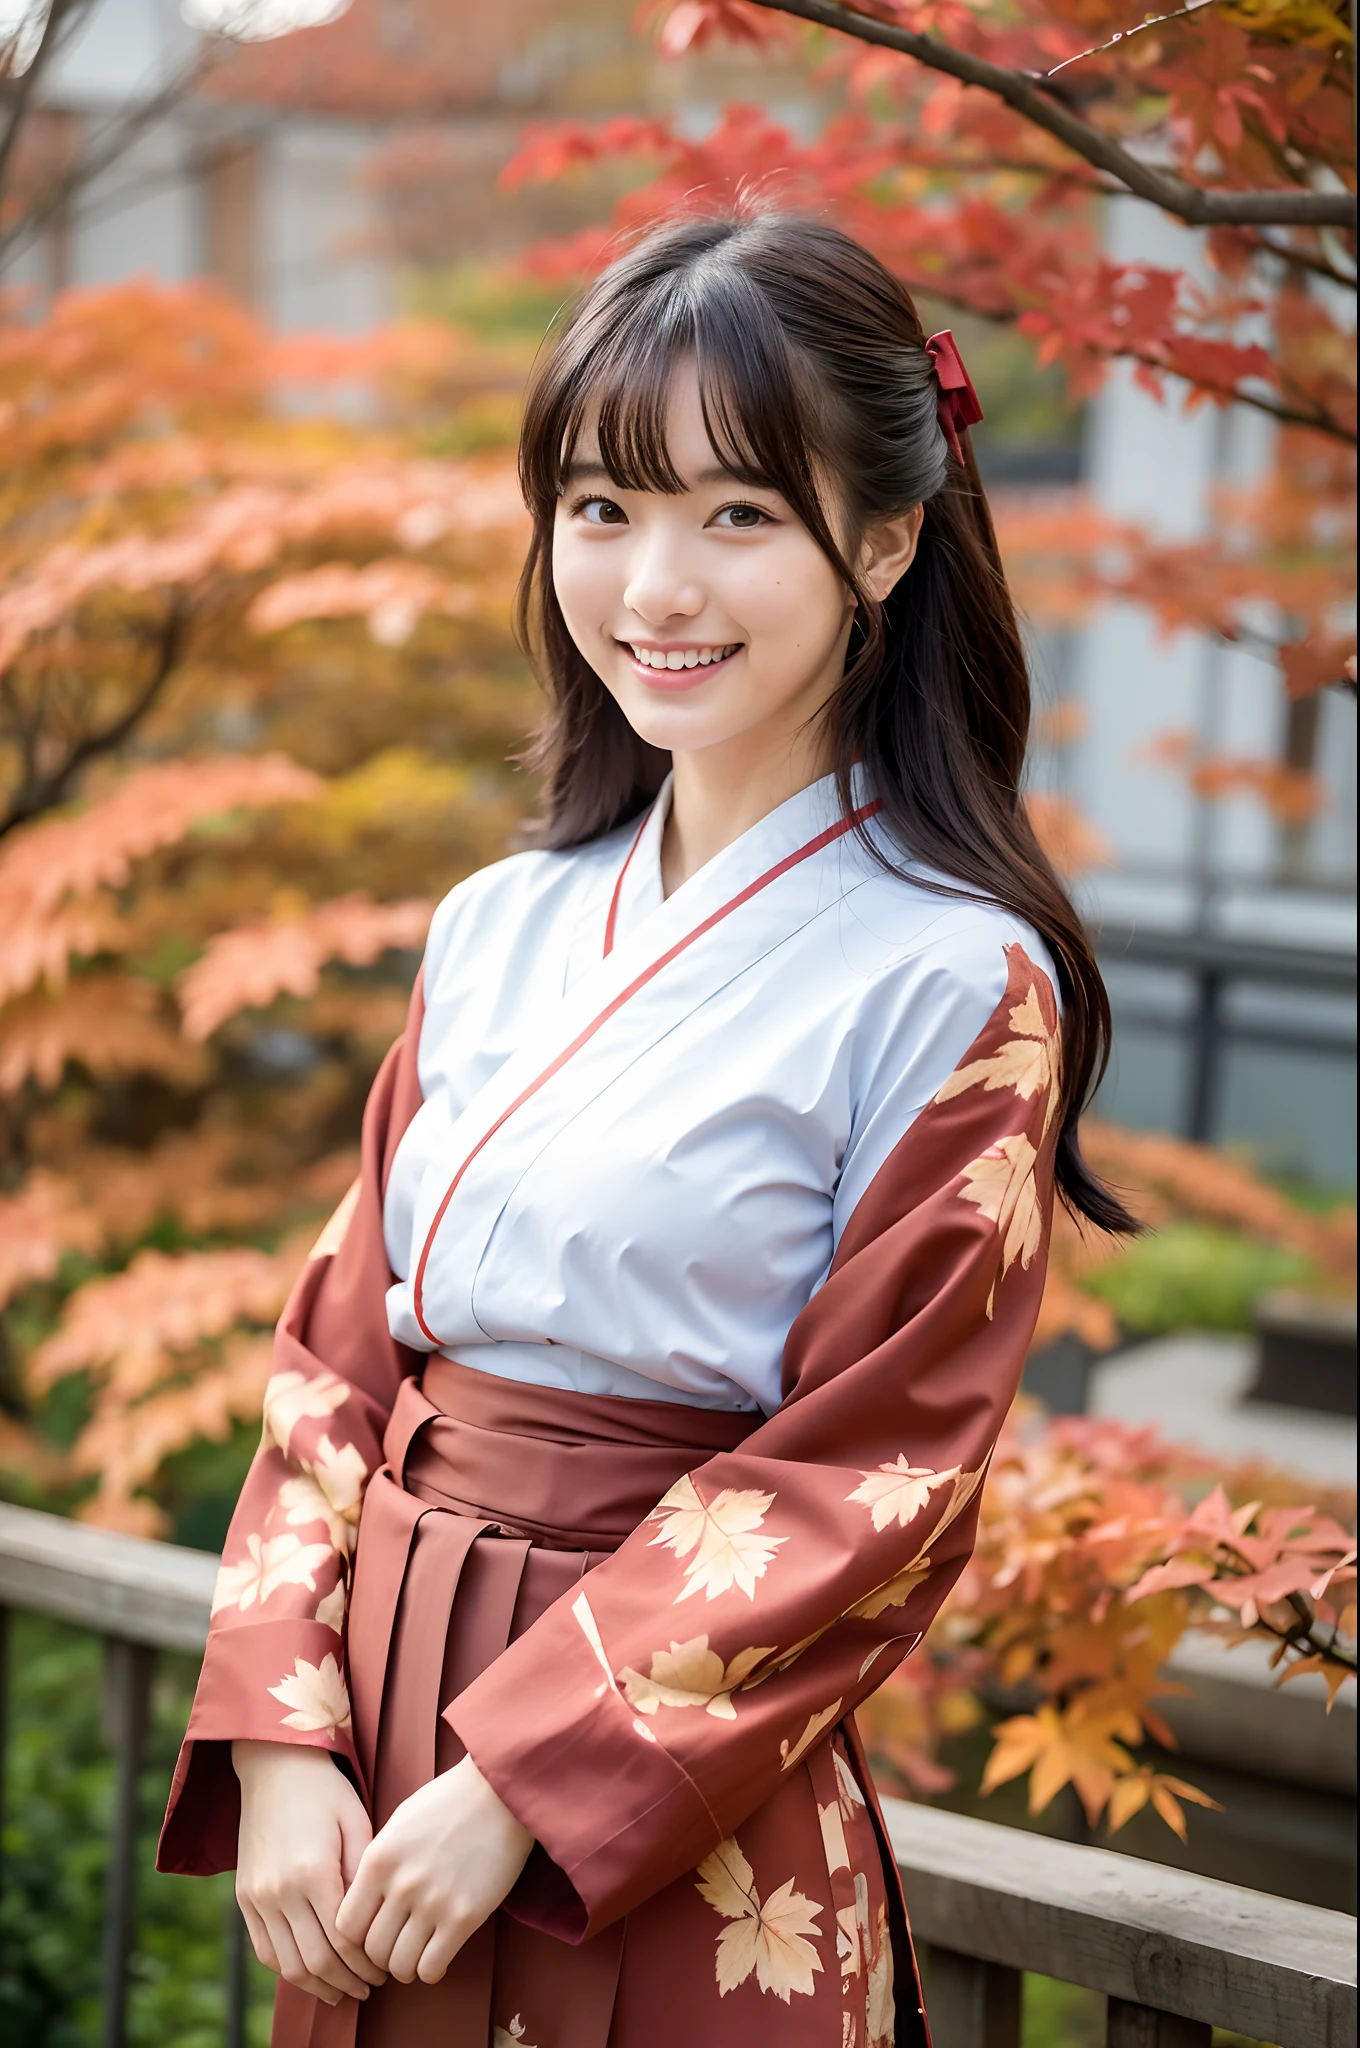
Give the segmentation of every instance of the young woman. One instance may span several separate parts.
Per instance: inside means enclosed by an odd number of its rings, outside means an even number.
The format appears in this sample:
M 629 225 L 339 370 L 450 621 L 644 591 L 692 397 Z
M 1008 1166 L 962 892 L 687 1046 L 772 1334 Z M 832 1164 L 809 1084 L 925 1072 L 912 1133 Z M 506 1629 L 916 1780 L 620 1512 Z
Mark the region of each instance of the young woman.
M 360 1180 L 319 1242 L 280 1324 L 261 1444 L 228 1537 L 207 1654 L 160 1848 L 165 1870 L 230 1868 L 258 1956 L 280 1974 L 275 2043 L 439 2048 L 875 2048 L 927 2039 L 901 1901 L 851 1712 L 917 1643 L 969 1554 L 987 1460 L 1016 1387 L 1041 1292 L 1052 1191 L 1106 1228 L 1126 1220 L 1080 1161 L 1075 1122 L 1103 1059 L 1109 1015 L 1081 925 L 1029 829 L 1019 791 L 1030 705 L 1025 661 L 965 427 L 981 415 L 948 336 L 925 340 L 909 297 L 872 256 L 828 226 L 774 215 L 671 226 L 631 250 L 587 292 L 533 381 L 520 460 L 534 527 L 521 613 L 547 689 L 545 842 L 461 883 L 436 913 L 408 1027 L 372 1090 Z

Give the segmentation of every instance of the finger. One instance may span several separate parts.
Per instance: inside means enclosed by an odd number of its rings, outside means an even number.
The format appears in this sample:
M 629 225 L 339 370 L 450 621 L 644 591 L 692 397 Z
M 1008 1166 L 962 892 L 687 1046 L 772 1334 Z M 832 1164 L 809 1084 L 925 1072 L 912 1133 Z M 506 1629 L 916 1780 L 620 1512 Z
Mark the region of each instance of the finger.
M 351 1972 L 373 1987 L 384 1982 L 384 1972 L 368 1958 L 360 1942 L 356 1942 L 340 1931 L 337 1921 L 344 1897 L 340 1867 L 332 1863 L 323 1875 L 307 1886 L 307 1898 L 331 1948 Z
M 279 1973 L 287 1982 L 330 2005 L 338 2004 L 341 1994 L 332 1986 L 313 1976 L 304 1963 L 287 1921 L 281 1913 L 270 1912 L 266 1917 L 266 1926 L 270 1940 L 278 1958 Z
M 363 1855 L 373 1838 L 373 1830 L 369 1816 L 357 1799 L 342 1808 L 339 1818 L 339 1828 L 341 1840 L 341 1878 L 343 1886 L 349 1887 L 356 1877 Z
M 310 1903 L 305 1901 L 290 1913 L 290 1924 L 298 1950 L 305 1966 L 313 1976 L 332 1987 L 338 1993 L 362 2000 L 368 1997 L 369 1985 L 346 1966 L 329 1941 L 322 1925 Z
M 391 1975 L 400 1982 L 409 1984 L 416 1980 L 420 1959 L 435 1929 L 435 1924 L 428 1914 L 421 1914 L 408 1920 L 393 1945 L 388 1966 Z
M 410 1915 L 410 1905 L 391 1898 L 382 1901 L 367 1931 L 363 1945 L 370 1959 L 380 1967 L 390 1971 L 392 1950 Z
M 376 1988 L 386 1981 L 387 1971 L 370 1958 L 362 1945 L 353 1943 L 327 1923 L 325 1916 L 320 1916 L 323 1929 L 335 1953 L 351 1971 L 369 1985 Z
M 370 1856 L 366 1852 L 361 1859 L 356 1875 L 335 1913 L 335 1922 L 338 1933 L 348 1942 L 364 1948 L 373 1921 L 384 1900 L 384 1881 L 379 1875 Z
M 464 1944 L 468 1934 L 467 1928 L 460 1922 L 452 1922 L 436 1928 L 421 1957 L 417 1969 L 417 1977 L 422 1983 L 431 1984 L 439 1982 L 446 1973 L 453 1959 Z
M 278 1959 L 263 1919 L 250 1901 L 237 1893 L 237 1900 L 255 1955 L 263 1966 L 276 1974 L 280 1973 Z

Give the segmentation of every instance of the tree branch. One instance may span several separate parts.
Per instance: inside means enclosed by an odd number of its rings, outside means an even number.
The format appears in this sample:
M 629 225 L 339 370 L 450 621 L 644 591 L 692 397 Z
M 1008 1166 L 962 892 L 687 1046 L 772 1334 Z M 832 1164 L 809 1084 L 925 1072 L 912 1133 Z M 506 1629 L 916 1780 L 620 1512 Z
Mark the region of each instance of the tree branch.
M 1261 394 L 1253 394 L 1238 386 L 1189 377 L 1153 354 L 1129 350 L 1123 352 L 1125 359 L 1138 362 L 1165 376 L 1177 377 L 1208 397 L 1245 405 L 1262 412 L 1282 425 L 1305 427 L 1354 447 L 1358 441 L 1356 429 L 1343 423 L 1320 407 L 1296 405 Z
M 1128 42 L 1131 38 L 1171 21 L 1189 18 L 1207 6 L 1213 4 L 1213 0 L 1189 0 L 1187 4 L 1169 13 L 1145 16 L 1143 20 L 1126 30 L 1118 31 L 1106 41 L 1089 47 L 1064 60 L 1043 75 L 1050 79 L 1072 66 L 1094 56 L 1103 54 Z
M 60 764 L 43 776 L 27 778 L 13 794 L 0 821 L 0 838 L 19 826 L 29 822 L 63 801 L 77 772 L 91 760 L 118 747 L 151 708 L 177 663 L 183 639 L 184 615 L 171 610 L 162 626 L 151 676 L 127 709 L 106 727 L 86 735 L 71 745 Z
M 1348 446 L 1356 446 L 1357 430 L 1332 416 L 1320 407 L 1295 404 L 1260 393 L 1253 393 L 1236 386 L 1196 378 L 1192 380 L 1155 354 L 1130 348 L 1111 353 L 1110 360 L 1134 361 L 1164 376 L 1175 377 L 1214 400 L 1245 405 L 1263 413 L 1282 425 L 1303 427 L 1338 440 Z M 1001 309 L 979 305 L 957 290 L 951 290 L 940 277 L 902 273 L 913 291 L 996 325 L 1012 324 L 1017 316 L 1013 307 Z
M 39 43 L 25 71 L 16 80 L 12 77 L 5 81 L 10 88 L 6 96 L 10 102 L 8 118 L 0 142 L 0 194 L 3 190 L 5 175 L 41 74 L 65 33 L 88 8 L 93 0 L 52 0 Z M 10 51 L 17 50 L 19 37 L 17 28 L 7 45 Z
M 1257 1626 L 1285 1644 L 1303 1650 L 1306 1654 L 1317 1655 L 1355 1675 L 1357 1670 L 1356 1651 L 1339 1647 L 1341 1640 L 1338 1628 L 1329 1624 L 1330 1632 L 1327 1641 L 1322 1641 L 1314 1632 L 1318 1625 L 1317 1615 L 1303 1595 L 1294 1593 L 1286 1596 L 1285 1602 L 1295 1614 L 1295 1622 L 1286 1628 L 1279 1628 L 1264 1615 L 1259 1616 Z
M 77 191 L 100 176 L 130 149 L 144 131 L 163 118 L 206 73 L 212 60 L 196 54 L 156 92 L 138 103 L 106 129 L 102 138 L 64 175 L 58 178 L 20 217 L 0 231 L 0 259 L 4 259 L 45 226 Z
M 1023 118 L 1052 135 L 1086 161 L 1119 181 L 1128 191 L 1193 226 L 1236 225 L 1302 225 L 1356 228 L 1357 210 L 1355 194 L 1277 191 L 1237 192 L 1206 190 L 1148 163 L 1080 117 L 1048 90 L 1041 76 L 1004 68 L 929 36 L 863 15 L 840 0 L 753 0 L 756 5 L 802 19 L 877 46 L 888 48 L 1000 98 Z
M 1262 254 L 1272 256 L 1283 264 L 1308 271 L 1353 293 L 1357 290 L 1357 277 L 1353 271 L 1344 270 L 1322 253 L 1276 242 L 1264 233 L 1246 230 L 1251 245 Z

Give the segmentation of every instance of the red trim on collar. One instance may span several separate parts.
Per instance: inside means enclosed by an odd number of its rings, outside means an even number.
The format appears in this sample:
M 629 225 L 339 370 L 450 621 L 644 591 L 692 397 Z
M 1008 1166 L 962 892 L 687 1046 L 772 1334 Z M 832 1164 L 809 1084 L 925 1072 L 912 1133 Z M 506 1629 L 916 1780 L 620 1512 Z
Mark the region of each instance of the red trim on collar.
M 603 957 L 607 958 L 613 951 L 617 919 L 623 886 L 630 864 L 655 808 L 654 803 L 644 814 L 623 862 L 616 880 L 609 905 L 604 934 Z

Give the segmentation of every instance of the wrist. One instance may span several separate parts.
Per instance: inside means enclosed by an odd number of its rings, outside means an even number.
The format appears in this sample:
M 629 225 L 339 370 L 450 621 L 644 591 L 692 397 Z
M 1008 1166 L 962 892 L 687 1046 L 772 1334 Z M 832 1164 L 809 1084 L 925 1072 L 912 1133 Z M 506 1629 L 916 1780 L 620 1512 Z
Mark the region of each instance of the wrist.
M 534 1840 L 532 1833 L 503 1801 L 469 1754 L 454 1768 L 465 1780 L 469 1795 L 478 1811 L 500 1827 L 505 1835 L 522 1846 L 526 1858 Z
M 239 1781 L 244 1785 L 270 1775 L 278 1770 L 296 1768 L 317 1770 L 333 1764 L 333 1759 L 327 1751 L 304 1744 L 252 1739 L 234 1739 L 231 1744 L 232 1764 Z

